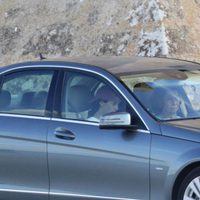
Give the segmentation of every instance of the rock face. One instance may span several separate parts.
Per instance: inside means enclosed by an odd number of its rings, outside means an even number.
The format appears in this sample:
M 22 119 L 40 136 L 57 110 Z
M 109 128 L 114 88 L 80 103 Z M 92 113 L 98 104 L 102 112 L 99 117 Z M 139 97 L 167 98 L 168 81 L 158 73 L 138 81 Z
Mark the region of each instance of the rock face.
M 45 57 L 74 56 L 82 56 L 123 55 L 158 56 L 164 56 L 200 61 L 200 44 L 199 40 L 200 24 L 200 0 L 195 0 L 191 1 L 185 0 L 133 0 L 50 0 L 46 1 L 34 0 L 10 0 L 8 1 L 0 0 L 0 65 L 14 63 L 19 61 L 39 59 L 39 53 L 43 53 Z

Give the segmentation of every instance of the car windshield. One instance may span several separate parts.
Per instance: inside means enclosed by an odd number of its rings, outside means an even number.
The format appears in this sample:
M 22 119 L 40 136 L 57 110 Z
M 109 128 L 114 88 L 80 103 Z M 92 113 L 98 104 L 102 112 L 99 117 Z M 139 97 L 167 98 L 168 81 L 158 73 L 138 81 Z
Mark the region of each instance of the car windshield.
M 193 71 L 183 70 L 174 70 L 172 71 L 166 71 L 150 73 L 138 74 L 131 74 L 120 77 L 121 79 L 131 91 L 137 99 L 143 106 L 152 116 L 158 120 L 176 120 L 181 119 L 200 118 L 200 71 L 198 70 Z

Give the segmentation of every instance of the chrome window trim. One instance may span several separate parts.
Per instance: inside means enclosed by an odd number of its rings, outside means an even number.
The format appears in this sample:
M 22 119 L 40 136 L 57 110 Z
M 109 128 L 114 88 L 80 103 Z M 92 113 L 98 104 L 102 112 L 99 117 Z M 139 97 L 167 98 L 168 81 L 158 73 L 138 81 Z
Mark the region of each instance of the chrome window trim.
M 48 120 L 52 119 L 49 117 L 35 116 L 30 115 L 16 114 L 12 113 L 14 114 L 6 113 L 0 113 L 0 116 L 7 117 L 15 117 L 22 118 L 35 119 Z
M 135 130 L 138 132 L 143 133 L 150 134 L 150 131 L 149 130 L 137 129 Z
M 76 197 L 91 198 L 103 199 L 116 200 L 138 200 L 140 199 L 121 198 L 117 197 L 101 196 L 92 195 L 78 194 L 70 193 L 54 192 L 50 192 L 50 195 L 65 196 Z
M 129 104 L 134 110 L 137 114 L 144 124 L 147 130 L 151 130 L 149 128 L 139 113 L 131 103 L 128 99 L 118 87 L 105 76 L 102 74 L 92 70 L 88 69 L 84 69 L 80 67 L 70 66 L 65 65 L 67 66 L 52 65 L 51 64 L 49 65 L 44 65 L 40 64 L 42 65 L 30 65 L 26 66 L 26 65 L 19 67 L 14 67 L 11 69 L 6 70 L 0 73 L 0 75 L 5 73 L 10 72 L 17 69 L 25 69 L 32 68 L 37 66 L 38 67 L 42 67 L 47 68 L 52 67 L 62 69 L 74 69 L 82 71 L 88 72 L 99 75 L 100 76 L 107 80 L 126 100 Z
M 4 189 L 0 188 L 0 191 L 3 192 L 9 192 L 24 193 L 39 194 L 43 194 L 47 195 L 50 193 L 43 191 L 37 191 L 33 190 L 35 191 L 30 190 L 26 190 L 14 189 Z
M 51 118 L 52 121 L 65 122 L 73 123 L 80 124 L 91 125 L 95 126 L 99 126 L 99 124 L 94 122 L 86 121 L 81 121 L 74 119 L 70 119 L 56 118 Z
M 80 124 L 90 125 L 97 126 L 98 128 L 99 124 L 100 123 L 95 122 L 85 121 L 74 120 L 76 119 L 72 120 L 74 119 L 67 119 L 55 118 L 51 118 L 52 121 L 65 122 L 73 123 Z M 136 129 L 135 131 L 142 133 L 145 133 L 150 134 L 150 131 L 141 129 Z

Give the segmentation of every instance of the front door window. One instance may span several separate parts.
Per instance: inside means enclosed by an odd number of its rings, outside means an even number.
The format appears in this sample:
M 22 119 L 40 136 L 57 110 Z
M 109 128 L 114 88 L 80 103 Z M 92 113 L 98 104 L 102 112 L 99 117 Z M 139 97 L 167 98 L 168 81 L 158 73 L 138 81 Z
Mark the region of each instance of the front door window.
M 88 121 L 95 122 L 99 122 L 101 116 L 111 113 L 119 112 L 123 112 L 127 111 L 127 106 L 123 99 L 122 99 L 112 87 L 103 81 L 93 76 L 87 74 L 77 73 L 67 73 L 64 80 L 62 100 L 62 106 L 61 117 L 64 118 L 78 120 Z

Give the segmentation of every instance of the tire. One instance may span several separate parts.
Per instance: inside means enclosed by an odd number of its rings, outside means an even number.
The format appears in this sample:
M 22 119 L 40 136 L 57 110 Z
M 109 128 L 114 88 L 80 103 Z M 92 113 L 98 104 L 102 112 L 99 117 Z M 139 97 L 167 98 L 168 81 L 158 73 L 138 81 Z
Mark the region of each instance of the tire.
M 178 188 L 177 200 L 200 200 L 200 167 L 193 169 L 183 180 L 180 185 L 179 190 Z

